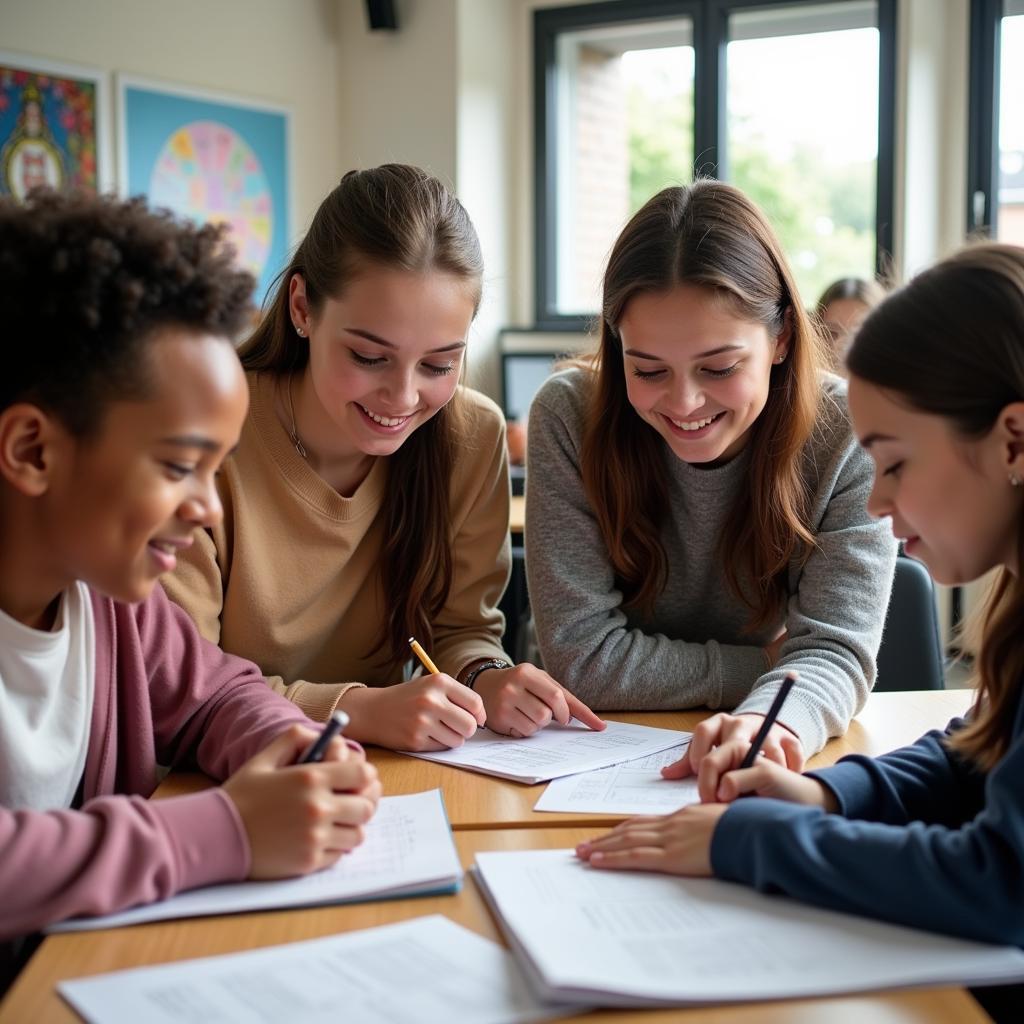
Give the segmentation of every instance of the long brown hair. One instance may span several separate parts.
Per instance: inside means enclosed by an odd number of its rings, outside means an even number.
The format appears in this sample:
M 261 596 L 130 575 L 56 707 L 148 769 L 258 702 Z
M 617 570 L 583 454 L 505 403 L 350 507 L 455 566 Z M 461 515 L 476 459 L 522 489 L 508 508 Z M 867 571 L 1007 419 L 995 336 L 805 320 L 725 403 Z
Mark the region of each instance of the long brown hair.
M 946 418 L 963 438 L 976 440 L 986 436 L 1007 404 L 1024 401 L 1024 249 L 993 243 L 974 245 L 935 265 L 888 298 L 861 325 L 846 360 L 851 374 L 896 395 L 913 409 Z M 1024 620 L 1024 565 L 1018 563 L 1015 573 L 1004 567 L 973 625 L 980 640 L 975 672 L 978 691 L 972 721 L 952 738 L 950 746 L 985 770 L 994 766 L 1007 750 L 1024 674 L 1024 644 L 1021 640 L 1021 624 Z M 1022 514 L 1018 540 L 1018 560 L 1024 555 L 1024 518 Z
M 353 279 L 373 266 L 419 272 L 440 271 L 465 280 L 476 311 L 480 300 L 483 265 L 478 237 L 463 206 L 441 182 L 417 167 L 390 163 L 370 170 L 350 171 L 320 205 L 306 235 L 276 283 L 276 291 L 254 333 L 242 346 L 239 353 L 245 369 L 283 375 L 303 370 L 309 361 L 308 343 L 296 335 L 289 312 L 289 285 L 294 274 L 302 274 L 311 314 L 318 316 L 327 297 L 338 298 Z M 384 540 L 379 565 L 384 619 L 374 653 L 382 650 L 394 662 L 405 661 L 408 636 L 415 635 L 429 645 L 433 635 L 432 622 L 447 601 L 453 577 L 453 556 L 450 533 L 450 498 L 448 489 L 467 413 L 458 393 L 445 407 L 413 433 L 389 459 L 389 482 L 383 506 Z
M 785 603 L 788 566 L 794 557 L 807 557 L 815 542 L 807 523 L 808 498 L 800 467 L 801 454 L 815 427 L 820 394 L 820 342 L 805 312 L 779 244 L 763 215 L 738 189 L 714 180 L 699 180 L 688 186 L 670 187 L 657 194 L 636 213 L 614 243 L 604 280 L 599 352 L 595 362 L 596 377 L 582 444 L 582 478 L 626 603 L 649 611 L 667 582 L 668 564 L 660 533 L 668 508 L 668 485 L 661 437 L 635 412 L 627 396 L 624 364 L 618 329 L 627 302 L 638 293 L 663 291 L 682 283 L 707 287 L 739 317 L 765 326 L 773 337 L 790 329 L 791 343 L 786 360 L 772 367 L 768 399 L 752 430 L 750 470 L 720 532 L 718 551 L 730 589 L 751 608 L 750 631 L 769 625 Z

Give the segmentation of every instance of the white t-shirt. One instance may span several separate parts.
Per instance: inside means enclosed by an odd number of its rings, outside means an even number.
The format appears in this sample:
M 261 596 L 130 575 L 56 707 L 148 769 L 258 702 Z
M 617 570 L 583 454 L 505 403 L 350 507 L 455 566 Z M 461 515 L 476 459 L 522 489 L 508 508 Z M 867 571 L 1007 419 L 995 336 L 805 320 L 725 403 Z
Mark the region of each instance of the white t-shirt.
M 0 805 L 13 809 L 51 810 L 71 807 L 85 767 L 94 691 L 95 657 L 95 634 L 91 600 L 85 584 L 78 582 L 64 592 L 52 631 L 31 629 L 0 611 Z

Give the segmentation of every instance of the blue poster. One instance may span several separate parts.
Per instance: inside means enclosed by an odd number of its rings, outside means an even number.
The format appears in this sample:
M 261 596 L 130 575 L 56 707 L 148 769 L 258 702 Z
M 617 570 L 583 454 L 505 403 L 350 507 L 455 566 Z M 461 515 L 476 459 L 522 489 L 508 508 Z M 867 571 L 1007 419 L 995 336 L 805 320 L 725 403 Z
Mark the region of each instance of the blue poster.
M 226 223 L 241 265 L 258 277 L 256 301 L 261 303 L 275 276 L 285 267 L 289 238 L 288 205 L 287 117 L 285 113 L 130 84 L 123 85 L 122 165 L 125 189 L 128 195 L 145 195 L 153 207 L 163 207 L 202 223 Z

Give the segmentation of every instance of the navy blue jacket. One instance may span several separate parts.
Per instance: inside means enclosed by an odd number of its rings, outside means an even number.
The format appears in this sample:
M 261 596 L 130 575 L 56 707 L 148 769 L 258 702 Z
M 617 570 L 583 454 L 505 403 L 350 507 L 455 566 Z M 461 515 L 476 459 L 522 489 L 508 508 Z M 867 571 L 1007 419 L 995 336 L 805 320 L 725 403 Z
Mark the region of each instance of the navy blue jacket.
M 955 718 L 944 732 L 932 731 L 910 746 L 874 759 L 855 754 L 832 767 L 808 773 L 834 792 L 841 810 L 838 814 L 772 799 L 746 799 L 735 802 L 719 821 L 712 839 L 711 860 L 715 875 L 833 909 L 982 941 L 1024 946 L 1024 700 L 1017 707 L 1012 746 L 991 773 L 982 773 L 946 748 L 941 739 L 965 724 Z

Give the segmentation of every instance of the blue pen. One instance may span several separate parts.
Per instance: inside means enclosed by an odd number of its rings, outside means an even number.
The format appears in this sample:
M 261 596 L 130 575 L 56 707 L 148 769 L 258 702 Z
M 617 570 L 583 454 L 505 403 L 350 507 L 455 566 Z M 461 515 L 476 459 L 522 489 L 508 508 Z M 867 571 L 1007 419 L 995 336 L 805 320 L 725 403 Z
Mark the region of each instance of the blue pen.
M 322 761 L 331 740 L 349 724 L 349 716 L 343 711 L 335 710 L 325 724 L 320 735 L 310 746 L 300 759 L 298 763 L 314 763 Z

